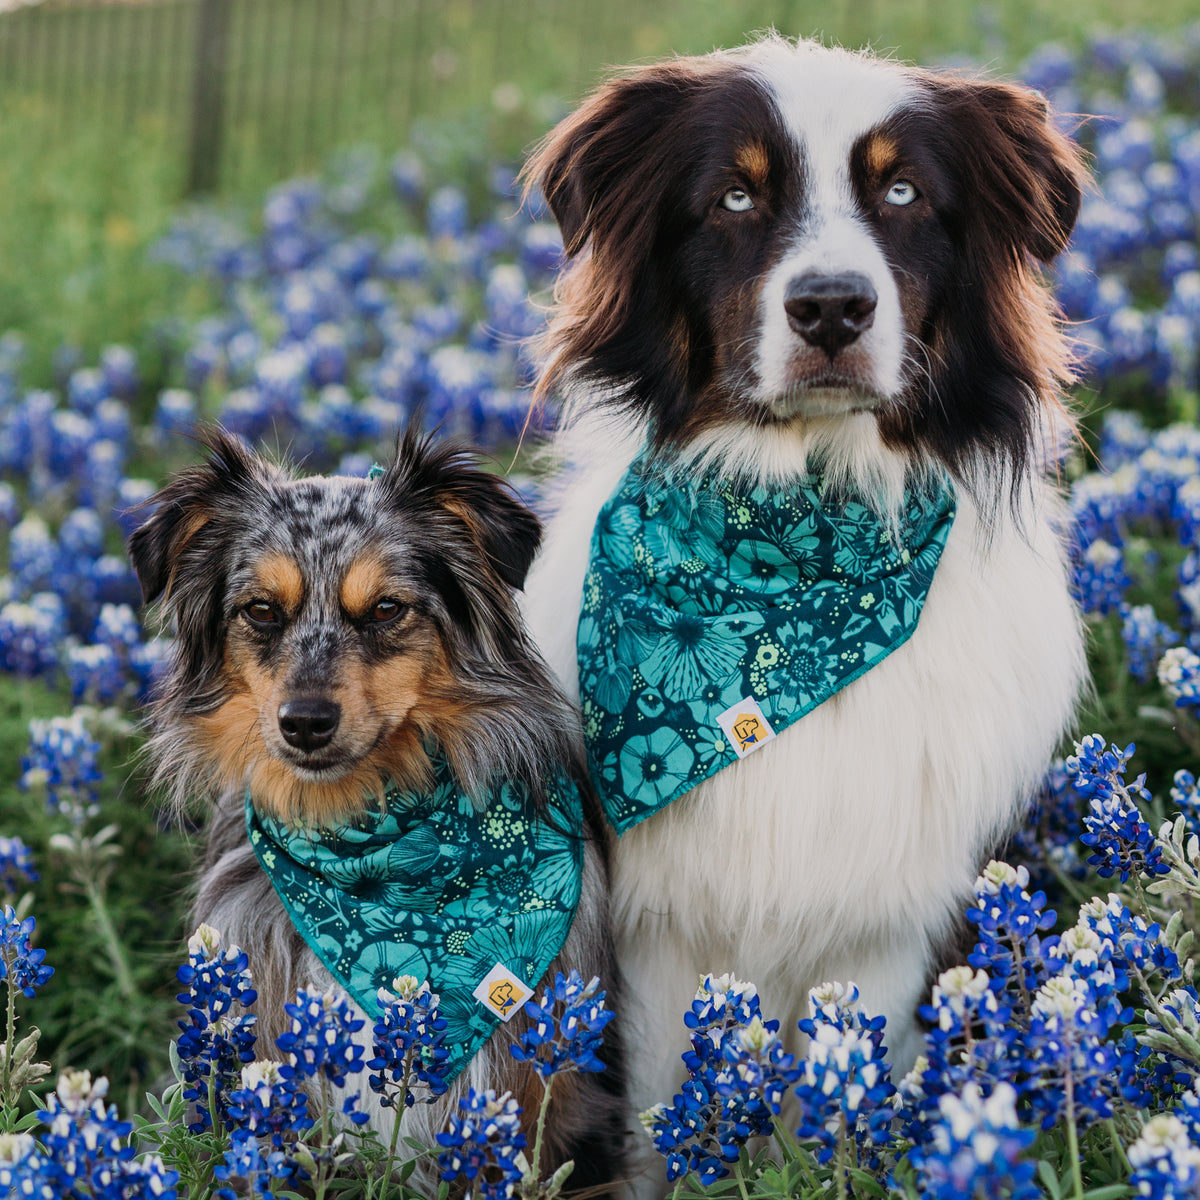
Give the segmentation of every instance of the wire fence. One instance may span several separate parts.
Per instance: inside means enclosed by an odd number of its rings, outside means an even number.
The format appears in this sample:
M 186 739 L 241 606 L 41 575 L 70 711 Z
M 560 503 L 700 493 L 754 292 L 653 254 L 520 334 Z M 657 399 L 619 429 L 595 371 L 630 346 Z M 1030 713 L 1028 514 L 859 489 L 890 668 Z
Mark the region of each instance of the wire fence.
M 333 147 L 361 141 L 395 148 L 416 118 L 481 110 L 524 119 L 527 130 L 543 128 L 552 115 L 541 98 L 553 95 L 568 103 L 594 82 L 605 66 L 672 51 L 695 52 L 741 41 L 748 31 L 770 27 L 794 34 L 822 33 L 846 44 L 955 44 L 988 51 L 988 9 L 944 0 L 739 0 L 542 0 L 45 0 L 0 15 L 0 120 L 30 119 L 39 136 L 57 139 L 103 130 L 106 136 L 161 140 L 176 157 L 180 190 L 194 193 L 236 187 L 240 181 L 274 179 L 314 165 Z
M 848 41 L 876 26 L 888 0 L 753 0 L 727 16 L 710 0 L 521 0 L 143 0 L 49 0 L 0 14 L 0 119 L 37 119 L 38 136 L 58 139 L 102 129 L 106 135 L 163 139 L 178 153 L 180 188 L 193 193 L 235 186 L 241 178 L 276 178 L 315 164 L 330 148 L 359 140 L 396 146 L 417 116 L 460 113 L 473 108 L 529 114 L 547 94 L 571 101 L 591 84 L 605 66 L 665 52 L 707 50 L 718 40 L 740 41 L 746 30 L 774 26 L 792 32 L 831 30 Z

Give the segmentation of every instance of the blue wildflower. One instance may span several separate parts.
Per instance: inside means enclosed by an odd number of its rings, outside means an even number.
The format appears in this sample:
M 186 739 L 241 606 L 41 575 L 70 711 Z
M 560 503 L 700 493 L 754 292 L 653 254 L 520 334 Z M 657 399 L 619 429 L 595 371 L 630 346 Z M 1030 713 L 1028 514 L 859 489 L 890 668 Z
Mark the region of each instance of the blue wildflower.
M 1126 767 L 1136 748 L 1131 744 L 1123 750 L 1114 745 L 1106 750 L 1104 738 L 1092 733 L 1076 744 L 1076 753 L 1065 761 L 1076 791 L 1089 802 L 1080 841 L 1095 851 L 1087 858 L 1103 878 L 1119 873 L 1122 883 L 1132 874 L 1160 875 L 1169 872 L 1156 839 L 1138 806 L 1138 800 L 1149 800 L 1142 775 L 1129 784 L 1124 778 Z
M 658 1151 L 665 1156 L 668 1182 L 694 1171 L 704 1187 L 725 1176 L 750 1136 L 770 1134 L 785 1086 L 796 1078 L 794 1061 L 782 1051 L 777 1035 L 779 1021 L 762 1021 L 756 987 L 728 975 L 708 975 L 702 982 L 684 1022 L 691 1030 L 691 1048 L 683 1057 L 689 1076 L 670 1105 L 658 1104 L 640 1116 Z
M 270 1196 L 274 1180 L 293 1181 L 299 1174 L 298 1165 L 283 1148 L 265 1147 L 248 1129 L 239 1129 L 232 1134 L 230 1148 L 225 1152 L 224 1161 L 212 1168 L 215 1179 L 224 1182 L 236 1179 L 247 1180 L 255 1195 Z M 214 1191 L 215 1200 L 238 1200 L 238 1191 L 230 1186 Z
M 353 1036 L 365 1023 L 346 994 L 337 987 L 322 992 L 311 988 L 301 988 L 294 1002 L 283 1005 L 291 1020 L 291 1028 L 275 1039 L 277 1047 L 289 1056 L 289 1066 L 284 1069 L 285 1074 L 309 1078 L 320 1075 L 338 1088 L 345 1088 L 350 1075 L 363 1071 L 363 1047 L 355 1042 Z M 351 1094 L 343 1101 L 342 1110 L 356 1124 L 364 1124 L 369 1114 L 356 1111 L 357 1094 Z
M 5 905 L 2 914 L 3 924 L 0 928 L 0 976 L 10 988 L 18 990 L 28 998 L 32 998 L 37 988 L 43 986 L 54 973 L 54 968 L 44 965 L 45 949 L 33 948 L 31 940 L 36 920 L 31 916 L 20 919 L 11 905 Z
M 1016 1112 L 1016 1093 L 1010 1085 L 1001 1082 L 986 1096 L 975 1083 L 967 1083 L 959 1095 L 944 1095 L 939 1102 L 940 1119 L 933 1124 L 928 1144 L 914 1151 L 910 1159 L 917 1170 L 919 1192 L 933 1200 L 960 1200 L 968 1195 L 976 1200 L 1000 1200 L 1000 1196 L 1016 1200 L 1034 1200 L 1040 1193 L 1033 1181 L 1035 1165 L 1020 1158 L 1034 1140 L 1034 1131 L 1020 1128 Z
M 802 1063 L 795 1091 L 802 1115 L 796 1135 L 802 1139 L 814 1139 L 819 1143 L 818 1162 L 829 1162 L 842 1139 L 858 1144 L 883 1144 L 893 1112 L 892 1100 L 895 1090 L 889 1078 L 890 1068 L 883 1058 L 883 1047 L 868 1034 L 847 1025 L 817 1021 Z
M 0 1194 L 30 1200 L 61 1200 L 65 1187 L 58 1165 L 40 1152 L 36 1141 L 30 1133 L 0 1134 Z
M 1043 911 L 1046 900 L 1044 892 L 1029 893 L 1025 889 L 1029 882 L 1028 871 L 993 859 L 975 882 L 975 903 L 965 911 L 966 919 L 978 928 L 979 940 L 968 960 L 971 966 L 986 970 L 997 985 L 1015 985 L 1018 991 L 1027 993 L 1036 989 L 1047 975 L 1042 953 L 1040 933 L 1053 927 L 1057 916 L 1053 910 Z
M 1157 670 L 1158 679 L 1175 706 L 1189 711 L 1195 716 L 1200 716 L 1200 657 L 1185 647 L 1174 647 L 1166 651 L 1159 662 Z
M 527 1140 L 520 1129 L 521 1108 L 508 1092 L 498 1096 L 492 1089 L 479 1092 L 472 1088 L 459 1102 L 459 1112 L 451 1117 L 447 1130 L 436 1135 L 437 1144 L 443 1148 L 437 1157 L 442 1181 L 453 1182 L 461 1179 L 473 1184 L 471 1192 L 482 1200 L 511 1200 L 523 1173 L 516 1161 Z
M 423 1085 L 428 1103 L 446 1092 L 449 1051 L 444 1046 L 446 1022 L 438 1012 L 439 997 L 430 991 L 428 981 L 419 983 L 413 976 L 401 976 L 393 981 L 394 992 L 380 988 L 377 997 L 380 1016 L 373 1028 L 374 1057 L 366 1063 L 372 1073 L 368 1078 L 369 1087 L 381 1097 L 380 1103 L 385 1107 L 397 1105 L 412 1106 L 418 1100 L 412 1085 Z
M 38 1118 L 49 1128 L 39 1137 L 49 1159 L 54 1163 L 61 1179 L 78 1189 L 78 1194 L 102 1196 L 113 1194 L 105 1189 L 105 1180 L 124 1174 L 134 1156 L 134 1147 L 128 1142 L 133 1123 L 120 1120 L 115 1107 L 104 1104 L 109 1082 L 103 1077 L 93 1081 L 88 1071 L 67 1070 L 60 1075 L 55 1091 L 47 1097 L 46 1108 L 38 1111 Z
M 31 849 L 19 838 L 0 836 L 0 886 L 11 898 L 26 886 L 37 882 L 41 876 L 36 871 Z
M 275 1149 L 283 1148 L 285 1135 L 304 1131 L 314 1124 L 308 1114 L 306 1093 L 299 1087 L 295 1074 L 273 1060 L 256 1060 L 242 1067 L 239 1078 L 239 1086 L 229 1092 L 225 1108 L 226 1121 L 231 1130 L 244 1130 L 258 1139 L 268 1139 Z
M 1122 550 L 1103 539 L 1098 538 L 1086 547 L 1075 563 L 1072 586 L 1077 600 L 1083 612 L 1105 615 L 1118 608 L 1131 581 L 1125 571 Z
M 245 954 L 237 947 L 223 948 L 220 935 L 213 927 L 202 924 L 188 941 L 189 961 L 178 969 L 177 978 L 188 988 L 176 997 L 187 1009 L 186 1019 L 178 1022 L 181 1033 L 176 1043 L 185 1084 L 184 1098 L 195 1103 L 199 1120 L 188 1127 L 198 1133 L 214 1124 L 208 1105 L 210 1079 L 220 1118 L 224 1116 L 226 1097 L 237 1085 L 242 1067 L 254 1059 L 256 1016 L 243 1011 L 257 1001 Z
M 1168 625 L 1158 619 L 1151 605 L 1128 606 L 1121 605 L 1122 635 L 1126 648 L 1130 672 L 1140 683 L 1149 684 L 1154 680 L 1156 666 L 1164 650 L 1180 641 L 1180 635 Z
M 540 1002 L 529 1000 L 524 1010 L 534 1023 L 509 1050 L 517 1061 L 529 1062 L 535 1071 L 545 1080 L 558 1073 L 571 1071 L 598 1072 L 606 1068 L 596 1054 L 603 1041 L 603 1030 L 616 1014 L 605 1008 L 605 992 L 599 989 L 600 980 L 596 976 L 585 984 L 578 970 L 572 969 L 568 976 L 556 972 L 554 984 L 543 992 Z
M 25 788 L 40 786 L 46 788 L 48 807 L 78 825 L 99 811 L 95 785 L 102 777 L 99 767 L 100 744 L 87 730 L 82 715 L 77 712 L 70 716 L 31 721 L 29 751 L 22 761 L 23 773 L 20 785 Z
M 1127 1155 L 1132 1172 L 1129 1181 L 1138 1196 L 1156 1200 L 1189 1200 L 1196 1195 L 1200 1182 L 1200 1150 L 1190 1136 L 1188 1129 L 1178 1116 L 1170 1113 L 1160 1113 L 1148 1120 L 1137 1140 L 1128 1147 Z

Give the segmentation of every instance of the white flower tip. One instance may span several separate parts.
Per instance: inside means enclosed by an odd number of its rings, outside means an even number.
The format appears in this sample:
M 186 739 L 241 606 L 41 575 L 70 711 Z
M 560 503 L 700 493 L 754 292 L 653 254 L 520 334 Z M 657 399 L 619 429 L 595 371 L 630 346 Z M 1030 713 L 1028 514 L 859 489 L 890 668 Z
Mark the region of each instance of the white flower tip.
M 188 940 L 188 947 L 189 955 L 201 955 L 207 959 L 214 958 L 220 949 L 222 938 L 220 932 L 212 926 L 206 923 L 201 923 Z

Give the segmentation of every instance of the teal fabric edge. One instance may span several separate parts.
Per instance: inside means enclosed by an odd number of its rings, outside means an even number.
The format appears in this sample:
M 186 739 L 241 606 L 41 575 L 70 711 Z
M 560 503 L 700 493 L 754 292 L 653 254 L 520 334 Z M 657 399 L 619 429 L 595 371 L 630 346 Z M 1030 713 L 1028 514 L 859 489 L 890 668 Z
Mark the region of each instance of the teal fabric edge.
M 686 782 L 671 794 L 658 809 L 645 811 L 619 823 L 613 822 L 610 816 L 608 822 L 620 836 L 639 825 L 717 774 L 741 761 L 730 747 L 721 756 L 724 760 L 703 778 L 694 782 Z M 869 664 L 865 664 L 858 670 L 846 678 L 839 691 L 871 671 L 909 640 L 916 631 L 916 625 L 893 645 L 883 657 Z M 777 736 L 837 695 L 836 691 L 829 696 L 797 713 L 786 722 L 778 727 L 772 721 L 772 727 Z M 598 772 L 589 755 L 589 762 L 594 778 Z M 752 753 L 766 752 L 768 744 Z

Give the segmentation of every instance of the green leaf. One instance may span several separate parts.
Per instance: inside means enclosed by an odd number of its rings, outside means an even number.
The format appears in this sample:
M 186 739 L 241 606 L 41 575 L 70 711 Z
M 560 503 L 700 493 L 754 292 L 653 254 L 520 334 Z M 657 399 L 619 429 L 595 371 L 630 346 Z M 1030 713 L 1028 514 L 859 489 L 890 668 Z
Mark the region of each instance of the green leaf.
M 1062 1189 L 1057 1174 L 1048 1161 L 1042 1160 L 1037 1163 L 1037 1174 L 1043 1186 L 1049 1194 L 1052 1200 L 1062 1200 Z
M 849 1173 L 856 1186 L 856 1192 L 875 1197 L 886 1197 L 888 1193 L 875 1177 L 858 1168 L 852 1168 Z
M 1084 1193 L 1084 1200 L 1118 1200 L 1118 1198 L 1135 1195 L 1135 1190 L 1127 1184 L 1112 1184 L 1089 1190 Z
M 546 1187 L 545 1195 L 548 1200 L 554 1200 L 573 1171 L 575 1165 L 573 1160 L 568 1160 L 559 1167 L 554 1173 Z

